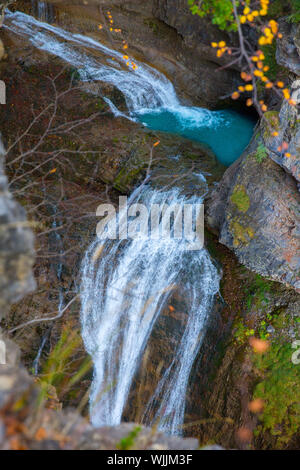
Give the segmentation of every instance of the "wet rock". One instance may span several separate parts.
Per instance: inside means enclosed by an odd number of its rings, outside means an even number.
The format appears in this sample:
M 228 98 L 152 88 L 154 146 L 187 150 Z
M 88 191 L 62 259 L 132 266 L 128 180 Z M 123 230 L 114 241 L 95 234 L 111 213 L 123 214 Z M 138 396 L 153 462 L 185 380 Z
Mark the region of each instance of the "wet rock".
M 168 436 L 161 432 L 153 432 L 152 428 L 140 427 L 133 423 L 123 423 L 118 426 L 112 427 L 105 427 L 94 430 L 85 435 L 79 444 L 79 448 L 83 450 L 86 449 L 100 449 L 113 450 L 120 446 L 121 441 L 126 439 L 131 433 L 135 433 L 134 443 L 131 448 L 139 450 L 196 450 L 199 445 L 197 439 L 191 438 L 187 438 L 185 439 L 174 436 Z
M 300 79 L 296 79 L 291 85 L 291 96 L 298 106 L 290 106 L 288 102 L 284 100 L 279 113 L 276 111 L 270 111 L 265 113 L 266 121 L 262 126 L 262 134 L 264 145 L 269 150 L 269 157 L 286 171 L 293 176 L 298 183 L 300 183 L 300 114 L 299 110 L 300 100 Z M 284 140 L 288 145 L 288 152 L 278 150 Z M 275 138 L 271 135 L 274 130 L 278 131 L 278 136 Z M 300 64 L 300 56 L 298 60 Z
M 213 153 L 204 145 L 170 134 L 150 131 L 146 129 L 141 129 L 140 125 L 132 123 L 130 132 L 133 136 L 129 139 L 125 136 L 120 138 L 125 144 L 118 155 L 106 152 L 101 157 L 98 176 L 103 182 L 112 184 L 114 188 L 124 193 L 130 193 L 138 184 L 142 182 L 148 172 L 152 184 L 162 185 L 168 187 L 175 185 L 179 185 L 185 194 L 205 194 L 207 185 L 199 175 L 204 172 L 209 187 L 213 186 L 213 182 L 220 179 L 224 171 L 224 167 L 216 159 Z M 155 139 L 160 141 L 159 146 L 154 149 L 151 158 L 151 147 Z
M 285 17 L 279 21 L 279 29 L 282 35 L 282 38 L 277 40 L 276 61 L 281 65 L 285 67 L 297 75 L 300 75 L 300 28 L 299 24 L 289 22 Z
M 15 449 L 17 443 L 18 449 L 44 450 L 67 449 L 84 450 L 115 450 L 120 448 L 142 450 L 190 450 L 198 448 L 198 440 L 192 438 L 184 439 L 173 436 L 169 436 L 149 428 L 141 427 L 133 423 L 123 423 L 118 426 L 106 427 L 95 429 L 89 424 L 88 420 L 73 410 L 64 411 L 48 409 L 44 404 L 37 408 L 37 404 L 41 396 L 41 391 L 23 367 L 3 366 L 0 370 L 0 449 Z M 39 415 L 37 420 L 37 411 Z
M 258 133 L 240 159 L 226 171 L 218 187 L 213 191 L 207 207 L 207 224 L 219 234 L 219 241 L 235 252 L 239 261 L 250 269 L 270 279 L 276 280 L 300 290 L 299 267 L 299 195 L 295 179 L 272 161 L 267 150 L 265 157 L 261 160 L 258 155 L 258 147 L 263 144 Z
M 5 150 L 0 139 L 0 243 L 0 319 L 5 316 L 8 311 L 11 304 L 20 300 L 26 293 L 30 292 L 34 289 L 35 285 L 33 277 L 32 268 L 34 261 L 34 240 L 30 225 L 26 219 L 25 211 L 12 197 L 8 189 L 8 183 L 3 170 L 3 161 L 5 154 Z

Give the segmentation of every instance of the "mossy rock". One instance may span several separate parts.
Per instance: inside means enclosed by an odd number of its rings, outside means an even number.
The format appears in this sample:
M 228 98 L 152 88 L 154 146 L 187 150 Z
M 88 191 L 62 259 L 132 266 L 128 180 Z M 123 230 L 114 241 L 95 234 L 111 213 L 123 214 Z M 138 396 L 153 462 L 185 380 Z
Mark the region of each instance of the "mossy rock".
M 290 343 L 278 344 L 274 342 L 270 347 L 268 351 L 262 355 L 257 355 L 254 359 L 254 363 L 260 374 L 264 374 L 264 379 L 256 385 L 254 393 L 254 398 L 261 398 L 264 402 L 264 408 L 260 417 L 261 424 L 257 427 L 256 434 L 263 432 L 269 432 L 276 442 L 275 447 L 280 448 L 288 443 L 296 434 L 300 427 L 300 394 L 299 365 L 292 362 L 293 349 Z
M 279 131 L 280 123 L 279 117 L 279 113 L 280 112 L 272 110 L 274 111 L 267 111 L 264 115 L 264 117 L 267 122 L 265 123 L 264 130 L 264 138 L 267 139 L 271 137 L 272 136 L 272 132 L 276 131 L 277 132 Z
M 234 247 L 238 247 L 242 245 L 248 245 L 250 241 L 254 236 L 254 230 L 249 226 L 246 227 L 236 218 L 230 221 L 230 230 L 233 236 L 233 245 Z
M 234 187 L 234 190 L 231 196 L 231 200 L 236 206 L 239 211 L 244 213 L 247 212 L 250 206 L 250 199 L 248 195 L 244 186 L 239 184 Z

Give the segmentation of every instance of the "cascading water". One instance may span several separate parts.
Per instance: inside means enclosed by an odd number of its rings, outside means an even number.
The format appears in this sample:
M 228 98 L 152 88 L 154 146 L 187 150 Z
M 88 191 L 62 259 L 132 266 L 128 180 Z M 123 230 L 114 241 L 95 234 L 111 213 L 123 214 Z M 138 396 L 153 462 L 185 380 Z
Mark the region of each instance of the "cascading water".
M 40 49 L 56 55 L 77 68 L 82 80 L 89 81 L 102 81 L 113 85 L 121 91 L 125 98 L 129 114 L 122 113 L 107 98 L 106 100 L 115 115 L 141 121 L 150 128 L 176 133 L 193 140 L 208 144 L 222 163 L 228 165 L 238 158 L 249 142 L 253 133 L 254 121 L 231 110 L 211 111 L 203 108 L 182 106 L 179 101 L 172 83 L 160 72 L 145 64 L 135 60 L 136 68 L 131 66 L 131 60 L 123 53 L 118 52 L 107 47 L 90 37 L 65 31 L 64 29 L 47 24 L 21 12 L 12 13 L 7 10 L 5 27 L 27 39 L 36 47 Z
M 32 10 L 34 14 L 39 20 L 48 22 L 52 22 L 54 18 L 54 10 L 53 5 L 48 3 L 48 2 L 36 0 L 32 0 L 31 4 L 32 6 Z
M 185 330 L 172 362 L 160 380 L 157 390 L 144 415 L 144 422 L 149 423 L 148 418 L 154 403 L 161 403 L 154 416 L 154 422 L 159 422 L 159 427 L 172 433 L 180 433 L 183 422 L 187 385 L 193 363 L 201 345 L 206 323 L 214 297 L 219 287 L 219 275 L 217 270 L 205 249 L 194 251 L 186 250 L 186 239 L 162 238 L 160 233 L 161 223 L 155 233 L 151 233 L 151 238 L 142 235 L 134 240 L 105 241 L 95 240 L 86 253 L 82 268 L 82 331 L 86 348 L 93 358 L 95 369 L 91 398 L 91 415 L 93 424 L 98 426 L 116 424 L 120 423 L 132 381 L 139 365 L 153 327 L 175 286 L 179 284 L 184 285 L 185 294 L 188 304 L 188 318 Z M 180 194 L 179 189 L 159 190 L 146 186 L 136 190 L 132 195 L 129 204 L 133 201 L 144 204 L 150 209 L 156 204 L 162 205 L 171 203 L 180 205 L 203 202 L 201 197 L 188 198 Z M 125 217 L 125 207 L 119 214 L 120 218 Z
M 145 109 L 154 109 L 158 107 L 173 107 L 180 106 L 176 93 L 172 84 L 165 76 L 149 66 L 135 61 L 138 66 L 136 70 L 130 69 L 126 66 L 127 60 L 123 58 L 124 54 L 113 50 L 101 44 L 97 41 L 89 37 L 68 32 L 58 27 L 44 23 L 30 16 L 20 12 L 11 13 L 7 10 L 5 27 L 17 34 L 21 35 L 26 38 L 36 47 L 59 57 L 77 68 L 83 80 L 102 81 L 116 86 L 124 95 L 128 109 L 132 113 Z
M 142 236 L 138 239 L 113 241 L 96 239 L 87 251 L 82 264 L 82 310 L 81 314 L 83 339 L 87 350 L 94 360 L 94 376 L 91 394 L 91 420 L 95 425 L 116 424 L 120 423 L 134 377 L 141 362 L 144 351 L 155 323 L 170 297 L 175 284 L 181 286 L 188 305 L 185 330 L 177 346 L 172 360 L 160 378 L 155 391 L 144 411 L 143 422 L 159 422 L 159 427 L 171 433 L 180 433 L 184 418 L 186 395 L 190 373 L 204 336 L 207 322 L 214 298 L 219 288 L 220 275 L 205 248 L 194 251 L 187 250 L 184 239 L 154 237 L 148 238 Z M 229 153 L 233 159 L 239 155 L 250 139 L 249 126 L 242 131 L 237 125 L 241 117 L 229 111 L 210 111 L 205 109 L 181 106 L 172 84 L 164 75 L 152 68 L 135 60 L 137 68 L 128 67 L 122 53 L 112 50 L 89 37 L 68 32 L 61 28 L 46 24 L 20 12 L 12 13 L 7 11 L 5 27 L 30 41 L 35 47 L 56 55 L 77 68 L 82 80 L 101 81 L 115 85 L 124 95 L 129 113 L 124 115 L 107 99 L 114 114 L 145 122 L 149 127 L 172 131 L 184 135 L 187 129 L 193 129 L 194 134 L 186 136 L 207 143 L 217 152 Z M 200 203 L 204 196 L 183 196 L 179 189 L 159 190 L 144 184 L 133 193 L 130 201 L 141 202 L 149 208 L 154 204 L 175 203 L 181 206 L 187 203 Z M 233 150 L 233 139 L 242 139 L 239 148 Z M 218 148 L 214 145 L 217 139 L 221 142 Z M 199 181 L 206 181 L 201 173 Z M 170 129 L 165 127 L 170 121 Z M 121 218 L 126 215 L 121 211 Z

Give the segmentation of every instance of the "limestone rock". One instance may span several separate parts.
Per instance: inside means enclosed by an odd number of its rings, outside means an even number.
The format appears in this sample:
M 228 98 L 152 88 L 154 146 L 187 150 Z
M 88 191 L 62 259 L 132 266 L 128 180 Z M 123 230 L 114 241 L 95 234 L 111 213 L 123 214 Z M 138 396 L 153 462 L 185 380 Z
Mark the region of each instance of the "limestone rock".
M 112 450 L 120 448 L 121 440 L 127 441 L 128 449 L 145 450 L 192 450 L 198 448 L 198 440 L 193 438 L 184 439 L 176 436 L 167 436 L 161 432 L 132 423 L 122 423 L 118 426 L 97 428 L 93 428 L 86 418 L 73 410 L 64 411 L 50 409 L 46 406 L 39 407 L 39 419 L 38 423 L 41 434 L 27 431 L 33 429 L 32 419 L 37 410 L 37 401 L 40 396 L 41 391 L 23 367 L 7 366 L 0 367 L 0 408 L 5 407 L 5 412 L 0 412 L 0 449 L 11 449 L 13 444 L 16 440 L 23 449 L 40 450 L 60 449 L 65 450 L 71 449 L 78 450 Z M 7 433 L 5 429 L 14 422 L 14 432 Z M 130 438 L 134 430 L 135 438 Z
M 289 22 L 284 18 L 279 21 L 279 28 L 282 35 L 282 38 L 277 41 L 276 59 L 279 64 L 285 67 L 297 75 L 300 75 L 300 25 L 295 23 L 294 24 Z
M 290 106 L 288 102 L 284 100 L 279 113 L 275 111 L 270 111 L 265 114 L 267 122 L 263 124 L 263 130 L 262 135 L 265 147 L 268 148 L 270 158 L 282 167 L 285 171 L 289 173 L 296 179 L 299 184 L 300 180 L 300 114 L 299 110 L 300 100 L 300 79 L 293 81 L 291 87 L 292 95 L 291 96 L 298 106 Z M 277 151 L 283 141 L 289 144 L 288 155 L 283 151 Z M 271 131 L 272 129 L 278 131 L 278 136 L 274 138 Z
M 207 221 L 209 226 L 219 234 L 219 241 L 234 251 L 239 261 L 248 268 L 270 279 L 279 281 L 300 290 L 299 265 L 299 247 L 300 225 L 299 212 L 300 202 L 296 182 L 293 177 L 289 175 L 266 155 L 261 162 L 258 158 L 257 149 L 262 142 L 258 134 L 237 162 L 226 171 L 220 184 L 212 193 L 207 208 Z
M 3 162 L 5 151 L 1 140 L 0 143 L 0 244 L 0 318 L 6 314 L 11 304 L 18 301 L 27 293 L 32 291 L 35 286 L 32 270 L 34 259 L 34 243 L 33 234 L 26 218 L 24 209 L 14 200 L 8 190 L 7 181 L 6 177 L 3 171 Z

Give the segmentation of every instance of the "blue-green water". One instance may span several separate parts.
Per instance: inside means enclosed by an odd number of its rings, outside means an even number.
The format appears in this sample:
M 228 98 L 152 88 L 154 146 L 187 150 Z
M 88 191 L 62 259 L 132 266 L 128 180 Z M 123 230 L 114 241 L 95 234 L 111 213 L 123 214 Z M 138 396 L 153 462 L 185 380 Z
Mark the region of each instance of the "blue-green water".
M 238 158 L 249 143 L 253 134 L 255 124 L 255 120 L 231 110 L 211 111 L 203 108 L 178 106 L 178 108 L 159 108 L 151 110 L 148 109 L 135 114 L 136 118 L 145 125 L 152 129 L 177 134 L 191 140 L 207 144 L 213 151 L 220 162 L 224 165 L 228 166 Z

